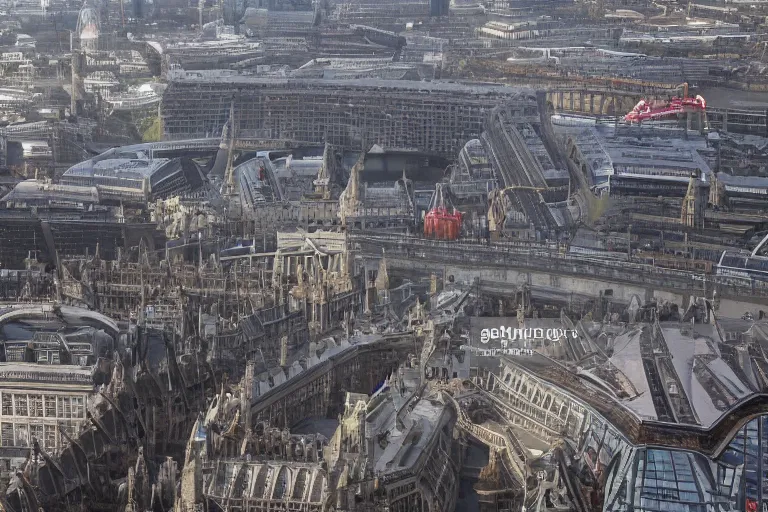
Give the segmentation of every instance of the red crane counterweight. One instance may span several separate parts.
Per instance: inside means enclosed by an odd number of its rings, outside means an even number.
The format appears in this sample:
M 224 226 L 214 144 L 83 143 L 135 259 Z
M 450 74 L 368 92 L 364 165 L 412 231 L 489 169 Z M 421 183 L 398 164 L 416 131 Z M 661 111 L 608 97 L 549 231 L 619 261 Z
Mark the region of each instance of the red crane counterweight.
M 424 234 L 426 237 L 444 240 L 456 240 L 460 237 L 462 218 L 462 214 L 453 207 L 449 210 L 443 188 L 443 184 L 438 184 L 430 208 L 426 214 L 424 220 Z
M 426 237 L 444 240 L 458 240 L 461 228 L 462 214 L 454 210 L 454 213 L 450 213 L 446 208 L 433 208 L 425 215 L 424 228 L 424 233 Z

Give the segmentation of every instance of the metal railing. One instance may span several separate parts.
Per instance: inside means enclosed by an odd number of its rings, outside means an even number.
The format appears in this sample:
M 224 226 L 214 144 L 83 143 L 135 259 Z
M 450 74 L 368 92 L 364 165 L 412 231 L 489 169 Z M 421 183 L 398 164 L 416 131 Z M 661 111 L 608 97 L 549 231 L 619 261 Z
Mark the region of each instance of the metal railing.
M 380 248 L 385 247 L 388 255 L 424 258 L 455 264 L 485 265 L 528 268 L 563 274 L 577 274 L 608 279 L 613 281 L 655 285 L 663 288 L 699 292 L 703 295 L 716 289 L 721 293 L 727 292 L 733 295 L 768 297 L 768 283 L 748 278 L 704 274 L 618 260 L 563 253 L 554 247 L 518 242 L 484 242 L 442 241 L 403 235 L 391 235 L 385 234 L 366 235 L 350 233 L 350 241 L 358 244 L 365 253 L 366 246 L 376 248 L 375 255 L 381 254 Z

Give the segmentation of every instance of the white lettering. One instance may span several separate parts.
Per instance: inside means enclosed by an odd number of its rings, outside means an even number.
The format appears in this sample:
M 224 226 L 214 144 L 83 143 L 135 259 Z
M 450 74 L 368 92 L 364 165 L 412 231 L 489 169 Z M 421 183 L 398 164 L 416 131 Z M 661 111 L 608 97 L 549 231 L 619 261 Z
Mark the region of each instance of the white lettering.
M 510 356 L 531 356 L 535 353 L 533 349 L 517 348 L 495 349 L 480 349 L 476 347 L 464 345 L 460 345 L 461 350 L 469 351 L 478 355 L 483 356 L 512 355 Z
M 500 340 L 505 347 L 510 341 L 523 340 L 544 340 L 555 341 L 568 336 L 574 338 L 578 338 L 578 332 L 575 330 L 568 330 L 557 328 L 552 328 L 544 330 L 543 328 L 513 328 L 502 325 L 498 328 L 485 328 L 480 331 L 480 342 L 486 344 L 492 340 Z

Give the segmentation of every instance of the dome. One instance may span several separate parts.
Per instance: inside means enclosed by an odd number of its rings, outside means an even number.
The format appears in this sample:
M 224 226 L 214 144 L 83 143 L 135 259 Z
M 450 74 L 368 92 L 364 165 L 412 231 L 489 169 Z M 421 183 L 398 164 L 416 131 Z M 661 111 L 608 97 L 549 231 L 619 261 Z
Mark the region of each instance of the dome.
M 83 5 L 78 15 L 77 32 L 81 40 L 86 39 L 94 39 L 98 38 L 99 32 L 99 19 L 97 9 L 86 1 Z

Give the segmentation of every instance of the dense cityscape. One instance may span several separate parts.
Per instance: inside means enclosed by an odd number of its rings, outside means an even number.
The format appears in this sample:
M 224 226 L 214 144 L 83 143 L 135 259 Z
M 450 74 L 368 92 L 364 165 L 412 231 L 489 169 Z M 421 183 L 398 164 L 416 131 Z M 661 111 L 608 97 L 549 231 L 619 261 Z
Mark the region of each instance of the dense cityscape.
M 0 0 L 0 512 L 766 512 L 768 502 L 768 0 Z

